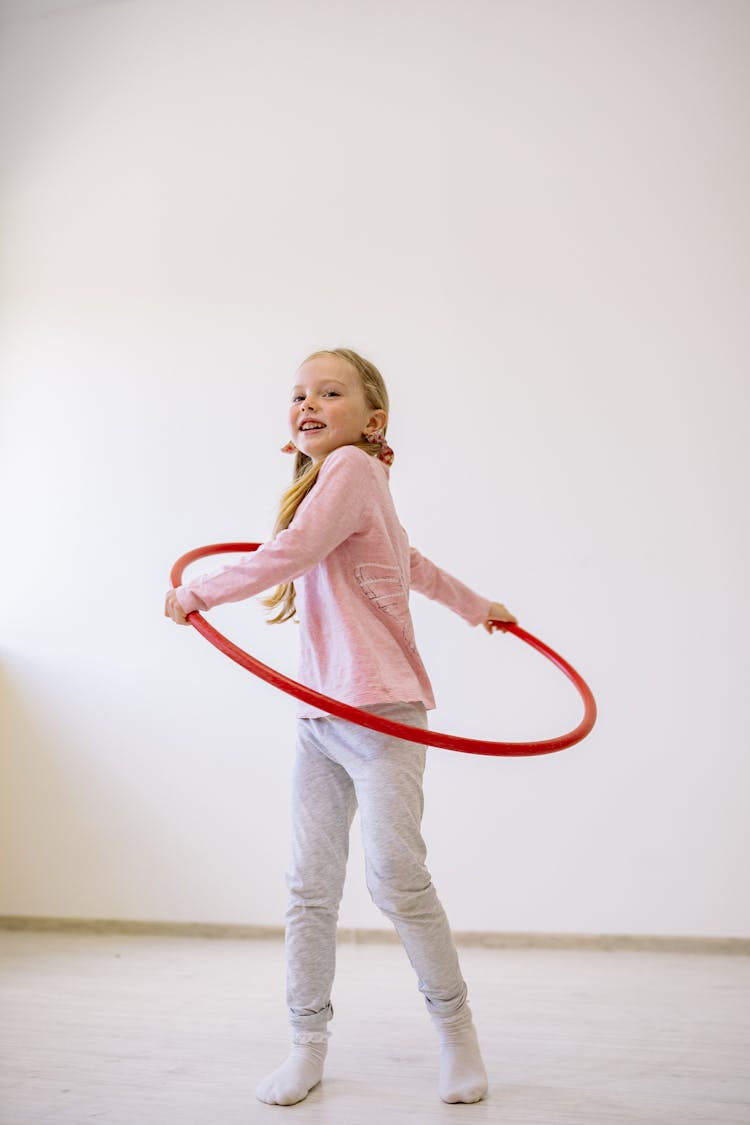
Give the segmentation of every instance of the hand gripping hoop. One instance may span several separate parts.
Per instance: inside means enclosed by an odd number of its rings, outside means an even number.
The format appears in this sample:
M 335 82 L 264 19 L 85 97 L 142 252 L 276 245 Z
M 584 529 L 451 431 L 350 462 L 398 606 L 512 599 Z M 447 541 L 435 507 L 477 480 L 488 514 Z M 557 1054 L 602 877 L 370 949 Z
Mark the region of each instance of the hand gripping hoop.
M 353 723 L 413 742 L 453 751 L 488 756 L 535 756 L 563 750 L 582 740 L 591 730 L 596 720 L 597 710 L 593 695 L 587 684 L 571 665 L 541 641 L 517 625 L 496 621 L 492 623 L 495 628 L 512 633 L 545 656 L 569 678 L 579 692 L 584 704 L 584 717 L 578 726 L 567 734 L 547 740 L 527 742 L 502 742 L 459 737 L 395 722 L 326 696 L 290 678 L 262 663 L 234 644 L 214 628 L 197 611 L 188 615 L 188 622 L 213 645 L 238 664 L 275 687 L 300 700 Z M 260 543 L 223 543 L 197 548 L 185 554 L 175 562 L 171 572 L 171 581 L 174 588 L 181 584 L 184 569 L 198 559 L 224 553 L 249 553 L 258 549 Z

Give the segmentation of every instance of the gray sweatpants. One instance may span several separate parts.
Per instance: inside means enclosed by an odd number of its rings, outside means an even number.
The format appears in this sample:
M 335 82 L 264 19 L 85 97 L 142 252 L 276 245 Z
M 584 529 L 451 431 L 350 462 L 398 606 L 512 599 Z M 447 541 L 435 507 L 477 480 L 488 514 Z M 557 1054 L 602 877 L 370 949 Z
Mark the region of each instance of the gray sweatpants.
M 456 1014 L 466 1003 L 466 991 L 449 925 L 425 864 L 426 850 L 421 833 L 425 748 L 419 744 L 396 739 L 334 716 L 299 719 L 293 790 L 292 820 L 293 824 L 292 854 L 287 876 L 289 903 L 286 919 L 287 1004 L 294 1032 L 321 1033 L 332 1016 L 331 996 L 335 967 L 336 928 L 345 875 L 351 823 L 359 806 L 368 889 L 375 904 L 392 921 L 414 969 L 429 1011 L 437 1017 Z M 422 703 L 394 703 L 366 708 L 389 718 L 426 729 L 428 719 Z

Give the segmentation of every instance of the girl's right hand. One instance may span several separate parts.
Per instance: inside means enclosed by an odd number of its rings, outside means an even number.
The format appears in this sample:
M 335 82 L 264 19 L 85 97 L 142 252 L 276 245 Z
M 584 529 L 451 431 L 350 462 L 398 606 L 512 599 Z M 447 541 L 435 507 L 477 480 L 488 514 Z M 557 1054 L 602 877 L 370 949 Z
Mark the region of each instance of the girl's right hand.
M 500 603 L 491 603 L 490 608 L 489 619 L 484 623 L 484 627 L 490 634 L 494 631 L 491 621 L 505 621 L 514 624 L 518 624 L 517 619 L 505 606 Z
M 185 614 L 176 596 L 175 590 L 171 589 L 166 595 L 165 604 L 164 615 L 171 618 L 174 622 L 180 625 L 188 625 L 189 623 Z

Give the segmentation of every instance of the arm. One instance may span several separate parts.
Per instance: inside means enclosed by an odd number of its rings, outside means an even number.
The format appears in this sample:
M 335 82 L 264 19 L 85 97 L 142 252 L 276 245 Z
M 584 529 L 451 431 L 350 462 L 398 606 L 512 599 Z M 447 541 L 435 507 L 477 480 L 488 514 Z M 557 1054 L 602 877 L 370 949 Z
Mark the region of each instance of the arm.
M 216 605 L 251 597 L 279 583 L 290 581 L 309 571 L 360 527 L 366 505 L 359 502 L 359 495 L 365 487 L 367 466 L 362 452 L 351 447 L 343 447 L 327 457 L 315 486 L 296 513 L 291 526 L 281 532 L 251 555 L 242 556 L 237 563 L 223 567 L 177 588 L 173 595 L 183 614 L 209 609 Z M 179 623 L 183 623 L 175 613 L 176 608 L 168 593 L 165 613 Z
M 410 547 L 410 560 L 411 588 L 444 605 L 458 614 L 471 625 L 483 624 L 487 631 L 492 632 L 489 620 L 503 620 L 515 623 L 516 619 L 501 603 L 491 602 L 481 596 L 421 554 L 416 548 Z

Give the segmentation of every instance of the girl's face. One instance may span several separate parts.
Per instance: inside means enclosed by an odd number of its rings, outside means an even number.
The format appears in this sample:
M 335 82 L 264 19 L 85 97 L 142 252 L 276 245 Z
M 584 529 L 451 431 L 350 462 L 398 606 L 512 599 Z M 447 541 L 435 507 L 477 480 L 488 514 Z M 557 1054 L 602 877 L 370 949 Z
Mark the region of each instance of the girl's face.
M 367 403 L 358 372 L 340 356 L 320 356 L 306 362 L 298 370 L 292 392 L 289 419 L 292 440 L 298 449 L 316 463 L 338 447 L 360 441 L 363 435 L 375 432 L 386 424 L 387 416 L 384 410 L 373 410 Z

